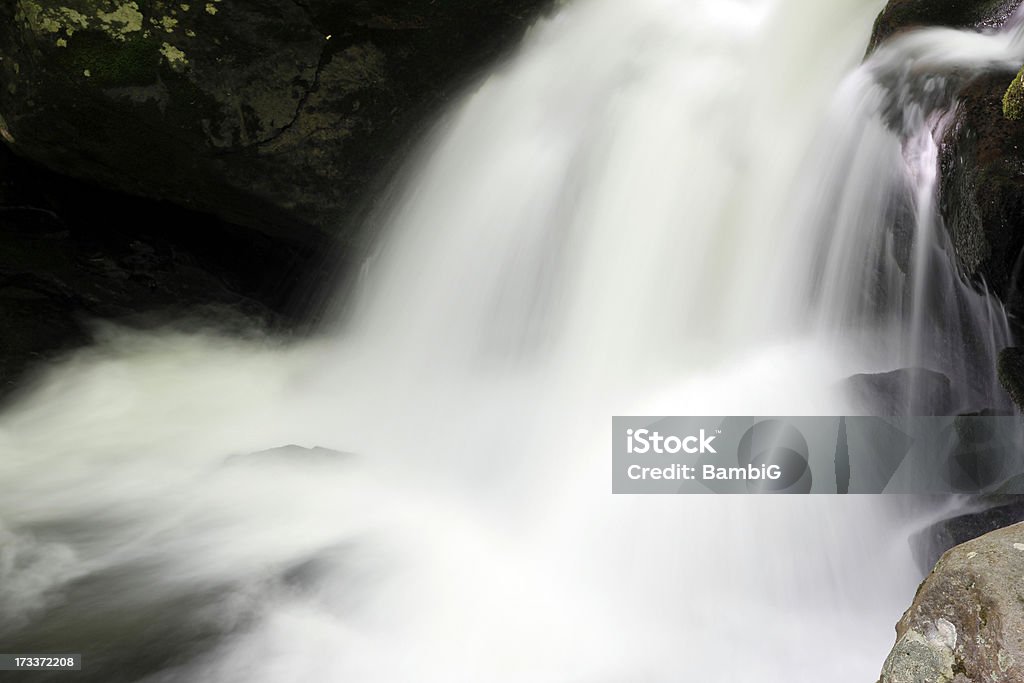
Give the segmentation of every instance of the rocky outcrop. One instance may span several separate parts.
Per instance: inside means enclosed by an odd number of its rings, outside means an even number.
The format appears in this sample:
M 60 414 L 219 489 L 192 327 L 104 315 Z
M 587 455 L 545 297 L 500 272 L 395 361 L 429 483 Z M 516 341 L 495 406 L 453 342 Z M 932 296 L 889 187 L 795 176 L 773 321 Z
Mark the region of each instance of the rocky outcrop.
M 951 235 L 959 264 L 965 274 L 987 285 L 991 291 L 1001 298 L 1013 314 L 1024 312 L 1018 271 L 1021 251 L 1024 246 L 1024 152 L 1024 121 L 1006 119 L 1003 115 L 1003 96 L 1014 75 L 1010 73 L 990 73 L 974 80 L 963 91 L 953 124 L 949 128 L 942 142 L 940 156 L 942 170 L 940 209 Z
M 947 76 L 946 87 L 958 91 L 955 112 L 945 128 L 939 150 L 940 171 L 939 212 L 948 231 L 959 270 L 978 287 L 998 297 L 1006 307 L 1014 333 L 1020 335 L 1020 321 L 1024 319 L 1024 290 L 1021 285 L 1024 226 L 1024 92 L 1020 73 L 992 71 L 964 81 L 964 74 Z M 979 29 L 1001 26 L 1021 4 L 1020 0 L 890 0 L 876 21 L 868 52 L 874 51 L 882 42 L 905 31 L 927 27 L 972 28 Z M 1013 384 L 1024 386 L 1024 374 L 1013 377 L 1013 363 L 1001 362 L 1000 376 L 1003 386 L 1013 395 Z M 1013 398 L 1018 408 L 1024 409 L 1024 393 L 1018 390 Z M 906 242 L 896 230 L 896 246 Z M 936 83 L 929 80 L 927 87 L 935 89 Z
M 1019 0 L 890 0 L 875 22 L 868 50 L 870 55 L 883 41 L 901 32 L 916 28 L 931 26 L 962 28 L 994 26 L 1001 24 L 1019 3 Z
M 1024 680 L 1024 523 L 986 534 L 945 553 L 919 589 L 912 604 L 896 626 L 897 642 L 883 666 L 880 683 L 1005 683 Z
M 201 319 L 217 327 L 244 325 L 284 332 L 315 316 L 317 300 L 305 297 L 300 304 L 291 294 L 311 290 L 313 281 L 328 282 L 331 274 L 316 266 L 326 246 L 290 247 L 281 241 L 185 209 L 104 190 L 43 170 L 0 149 L 0 398 L 18 386 L 25 371 L 70 348 L 90 341 L 94 320 L 111 320 L 137 327 L 165 324 L 169 318 Z
M 1008 87 L 1015 81 L 1013 73 L 991 72 L 965 83 L 959 95 L 955 118 L 941 141 L 940 157 L 941 169 L 940 212 L 950 233 L 961 270 L 969 277 L 986 286 L 1009 306 L 1012 314 L 1022 310 L 1016 271 L 1020 252 L 1024 244 L 1024 231 L 1017 230 L 1024 212 L 1024 122 L 1017 119 L 1018 99 L 1015 92 L 1008 93 Z M 1019 0 L 891 0 L 876 21 L 869 52 L 884 40 L 905 30 L 923 27 L 983 28 L 1001 25 L 1019 4 Z M 1008 110 L 1013 116 L 1006 118 L 1003 110 Z
M 56 171 L 112 188 L 216 214 L 229 222 L 300 240 L 321 230 L 351 238 L 348 221 L 366 194 L 365 189 L 425 116 L 460 87 L 466 78 L 518 38 L 549 0 L 498 0 L 482 3 L 465 0 L 183 0 L 0 0 L 0 136 L 16 153 Z
M 551 0 L 433 0 L 177 0 L 0 0 L 0 317 L 0 396 L 16 387 L 26 369 L 89 339 L 91 320 L 111 319 L 139 324 L 210 310 L 222 322 L 227 310 L 257 324 L 292 329 L 314 319 L 332 285 L 362 253 L 355 228 L 404 145 L 414 143 L 424 122 L 486 64 L 512 45 Z

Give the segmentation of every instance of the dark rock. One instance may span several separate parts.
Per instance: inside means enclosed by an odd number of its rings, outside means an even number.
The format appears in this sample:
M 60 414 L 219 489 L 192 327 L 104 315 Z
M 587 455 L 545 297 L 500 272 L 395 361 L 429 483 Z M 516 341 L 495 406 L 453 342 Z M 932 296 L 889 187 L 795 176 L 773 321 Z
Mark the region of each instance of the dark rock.
M 204 318 L 220 327 L 243 319 L 247 325 L 284 331 L 312 318 L 313 312 L 293 302 L 294 294 L 311 287 L 311 282 L 331 279 L 317 265 L 321 258 L 313 249 L 305 251 L 202 214 L 89 186 L 54 174 L 17 159 L 0 147 L 0 321 L 0 396 L 15 388 L 25 371 L 63 351 L 90 341 L 94 319 L 114 320 L 137 327 L 157 326 L 184 315 Z
M 1024 411 L 1024 347 L 1010 347 L 1000 352 L 997 366 L 999 381 L 1008 394 L 1018 410 Z
M 986 534 L 946 552 L 919 589 L 911 606 L 896 625 L 897 641 L 883 667 L 879 683 L 1004 683 L 1024 680 L 1024 523 Z
M 915 558 L 922 571 L 927 571 L 934 566 L 943 553 L 956 546 L 981 536 L 992 531 L 1024 521 L 1024 496 L 998 496 L 986 501 L 978 501 L 985 508 L 939 521 L 910 538 Z
M 880 416 L 913 415 L 950 415 L 956 410 L 950 379 L 944 374 L 922 368 L 905 368 L 886 373 L 853 375 L 843 382 L 843 386 L 847 393 L 859 408 L 868 414 Z
M 230 222 L 305 242 L 311 233 L 325 232 L 352 239 L 349 227 L 369 184 L 424 117 L 463 84 L 466 78 L 512 43 L 550 0 L 496 0 L 487 4 L 465 0 L 338 0 L 66 0 L 60 4 L 33 0 L 0 0 L 0 17 L 7 27 L 0 34 L 0 136 L 18 153 L 52 169 L 108 187 L 216 214 Z
M 875 22 L 868 49 L 868 55 L 872 52 L 885 40 L 899 33 L 910 29 L 933 26 L 956 28 L 980 28 L 997 26 L 1003 23 L 1020 3 L 1020 0 L 890 0 Z
M 1024 121 L 1006 119 L 1003 115 L 1003 94 L 1013 77 L 1013 73 L 992 73 L 977 78 L 964 89 L 954 122 L 943 137 L 940 153 L 941 172 L 940 210 L 951 235 L 958 262 L 964 273 L 975 280 L 986 283 L 989 289 L 1004 301 L 1012 315 L 1019 316 L 1024 307 L 1020 283 L 1019 263 L 1024 237 L 1021 225 L 1024 220 Z

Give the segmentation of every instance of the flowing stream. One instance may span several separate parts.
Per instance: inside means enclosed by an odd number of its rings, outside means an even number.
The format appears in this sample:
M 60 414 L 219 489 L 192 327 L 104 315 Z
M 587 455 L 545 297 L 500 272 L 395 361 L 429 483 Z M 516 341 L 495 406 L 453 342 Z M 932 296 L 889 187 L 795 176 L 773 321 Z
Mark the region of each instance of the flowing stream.
M 846 414 L 857 410 L 839 388 L 849 374 L 921 365 L 947 374 L 961 390 L 958 408 L 1001 407 L 991 372 L 993 354 L 1010 338 L 1001 305 L 965 283 L 952 265 L 935 203 L 938 137 L 949 118 L 956 82 L 974 69 L 1016 69 L 1024 55 L 1016 27 L 989 35 L 939 30 L 911 34 L 858 66 L 881 0 L 578 0 L 537 23 L 519 50 L 446 113 L 396 182 L 377 221 L 385 226 L 353 295 L 341 296 L 338 320 L 315 340 L 289 346 L 262 337 L 166 330 L 155 335 L 102 326 L 97 343 L 56 366 L 0 418 L 0 633 L 9 651 L 84 652 L 84 680 L 407 683 L 873 682 L 919 579 L 906 538 L 943 511 L 899 497 L 611 496 L 610 417 L 617 414 L 713 415 Z

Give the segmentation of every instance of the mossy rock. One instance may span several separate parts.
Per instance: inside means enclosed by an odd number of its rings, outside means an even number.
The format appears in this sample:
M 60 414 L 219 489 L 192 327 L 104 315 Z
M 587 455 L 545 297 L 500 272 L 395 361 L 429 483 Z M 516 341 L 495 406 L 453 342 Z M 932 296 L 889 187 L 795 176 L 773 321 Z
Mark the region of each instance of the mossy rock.
M 1024 67 L 1017 74 L 1007 89 L 1002 99 L 1003 113 L 1004 117 L 1011 120 L 1019 120 L 1024 119 Z
M 161 42 L 151 37 L 133 36 L 121 42 L 115 42 L 101 32 L 90 30 L 75 34 L 70 40 L 69 48 L 58 53 L 69 74 L 77 74 L 94 79 L 96 87 L 124 87 L 149 85 L 158 81 L 161 56 Z
M 136 195 L 175 203 L 300 244 L 321 244 L 325 236 L 337 239 L 340 249 L 362 245 L 365 236 L 356 231 L 368 206 L 367 195 L 380 190 L 388 167 L 426 120 L 480 69 L 516 40 L 552 0 L 498 0 L 484 5 L 467 0 L 370 0 L 333 2 L 329 0 L 0 0 L 0 16 L 10 17 L 0 37 L 0 135 L 17 154 L 63 174 Z

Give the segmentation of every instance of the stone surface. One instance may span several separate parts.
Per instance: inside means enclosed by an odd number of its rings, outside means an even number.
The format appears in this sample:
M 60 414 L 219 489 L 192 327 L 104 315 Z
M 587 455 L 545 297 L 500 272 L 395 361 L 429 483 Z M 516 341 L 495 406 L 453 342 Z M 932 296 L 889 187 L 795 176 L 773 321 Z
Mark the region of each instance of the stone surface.
M 867 52 L 872 53 L 887 38 L 910 29 L 932 26 L 938 26 L 954 28 L 989 27 L 998 25 L 1007 19 L 1020 0 L 890 0 L 876 20 Z
M 130 0 L 0 0 L 0 136 L 19 154 L 55 170 L 109 187 L 215 214 L 231 222 L 299 240 L 322 230 L 355 241 L 352 216 L 360 212 L 367 190 L 403 145 L 415 140 L 417 127 L 484 65 L 514 43 L 549 0 L 436 0 L 428 3 L 409 0 Z
M 158 324 L 180 316 L 241 317 L 256 324 L 291 329 L 314 321 L 325 300 L 364 254 L 357 226 L 391 170 L 390 165 L 449 99 L 521 36 L 550 0 L 499 0 L 484 4 L 463 0 L 212 0 L 200 2 L 86 0 L 0 0 L 0 221 L 0 395 L 10 391 L 29 368 L 90 339 L 92 320 L 111 319 L 138 325 Z
M 1024 241 L 1021 219 L 1024 214 L 1024 121 L 1006 119 L 1003 115 L 1003 94 L 1014 75 L 1010 73 L 991 73 L 975 79 L 963 91 L 954 122 L 946 132 L 940 150 L 941 173 L 940 210 L 951 235 L 959 264 L 966 275 L 985 285 L 1005 302 L 1012 314 L 1020 314 L 1024 309 L 1020 286 L 1019 260 Z
M 1009 395 L 1018 410 L 1024 411 L 1024 347 L 1010 347 L 1001 352 L 998 359 L 998 374 L 1000 382 Z
M 934 566 L 943 553 L 956 546 L 998 529 L 1024 521 L 1024 496 L 994 496 L 977 499 L 973 504 L 979 506 L 975 510 L 948 518 L 934 524 L 915 535 L 910 539 L 918 566 L 927 573 Z
M 330 282 L 330 274 L 317 267 L 322 258 L 314 249 L 289 248 L 275 240 L 178 207 L 133 198 L 73 181 L 17 159 L 0 149 L 0 396 L 12 390 L 26 371 L 65 350 L 89 342 L 94 320 L 111 320 L 138 327 L 157 325 L 182 317 L 210 319 L 219 325 L 240 323 L 278 330 L 290 329 L 316 314 L 294 301 L 294 292 L 310 289 L 312 281 Z
M 956 547 L 944 554 L 932 572 L 919 588 L 912 605 L 897 624 L 897 642 L 883 666 L 880 683 L 1005 683 L 1024 680 L 1024 524 L 1017 524 L 991 533 Z

